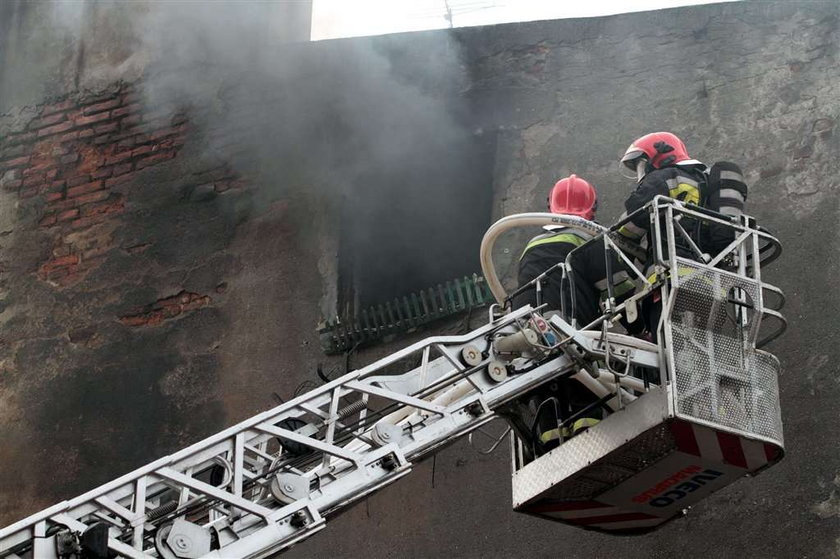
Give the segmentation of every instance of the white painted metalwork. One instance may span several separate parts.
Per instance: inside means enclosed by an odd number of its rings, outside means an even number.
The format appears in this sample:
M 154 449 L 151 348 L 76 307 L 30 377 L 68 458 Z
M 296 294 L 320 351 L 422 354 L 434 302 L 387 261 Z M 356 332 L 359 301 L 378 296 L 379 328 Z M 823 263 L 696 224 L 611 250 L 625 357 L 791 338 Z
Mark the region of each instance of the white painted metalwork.
M 699 420 L 713 421 L 692 410 L 692 393 L 713 388 L 695 370 L 682 367 L 674 340 L 685 346 L 697 339 L 686 322 L 670 321 L 679 311 L 681 298 L 691 297 L 693 278 L 667 273 L 685 265 L 699 269 L 710 286 L 705 299 L 728 286 L 714 313 L 733 311 L 750 336 L 738 355 L 753 358 L 755 366 L 746 367 L 752 392 L 742 388 L 738 398 L 751 398 L 751 417 L 737 425 L 751 432 L 761 429 L 764 437 L 780 441 L 781 427 L 774 415 L 779 400 L 766 397 L 776 374 L 765 354 L 754 352 L 763 320 L 783 320 L 777 311 L 785 299 L 779 290 L 761 282 L 759 261 L 775 258 L 779 243 L 744 219 L 730 248 L 699 263 L 676 256 L 673 246 L 680 227 L 674 214 L 698 216 L 696 211 L 669 199 L 657 199 L 649 209 L 656 238 L 668 238 L 666 249 L 656 242 L 655 263 L 660 280 L 654 287 L 635 266 L 639 294 L 619 306 L 608 299 L 605 316 L 578 330 L 557 316 L 545 318 L 528 307 L 501 316 L 492 308 L 489 323 L 463 336 L 431 337 L 175 453 L 164 457 L 76 498 L 57 504 L 0 531 L 0 558 L 51 559 L 76 557 L 88 534 L 103 534 L 106 549 L 126 558 L 265 558 L 319 531 L 331 516 L 410 472 L 412 464 L 501 415 L 517 430 L 515 408 L 534 390 L 561 377 L 578 380 L 612 411 L 630 409 L 653 388 L 670 399 L 675 386 L 681 390 L 679 412 Z M 586 229 L 630 266 L 633 258 L 622 250 L 613 232 L 581 219 L 547 214 L 527 214 L 503 219 L 489 230 L 481 249 L 484 273 L 498 300 L 506 297 L 492 266 L 492 242 L 512 224 L 558 224 Z M 660 346 L 609 331 L 620 315 L 637 315 L 636 304 L 655 287 L 661 289 L 665 308 Z M 520 440 L 512 447 L 515 471 L 537 458 Z M 587 438 L 604 440 L 614 447 L 622 441 L 596 426 Z M 732 358 L 711 341 L 697 351 L 714 351 L 715 364 Z M 640 369 L 659 371 L 656 380 L 637 376 Z M 589 448 L 581 456 L 597 460 L 597 449 Z M 765 297 L 777 299 L 777 307 L 762 304 Z
M 60 534 L 84 532 L 97 523 L 107 524 L 109 549 L 125 557 L 189 557 L 185 521 L 212 536 L 213 550 L 206 557 L 266 557 L 323 528 L 327 517 L 408 473 L 413 463 L 460 436 L 465 435 L 494 418 L 497 408 L 574 367 L 558 343 L 550 344 L 541 338 L 541 353 L 527 372 L 510 374 L 501 383 L 488 376 L 487 367 L 493 359 L 492 340 L 519 333 L 536 315 L 528 307 L 504 316 L 464 336 L 431 337 L 276 408 L 256 416 L 170 456 L 161 459 L 72 500 L 58 504 L 0 531 L 0 557 L 58 558 L 55 540 Z M 476 365 L 468 365 L 459 358 L 468 345 L 482 354 Z M 390 372 L 406 361 L 420 364 L 399 376 Z M 561 332 L 553 331 L 554 340 L 562 339 Z

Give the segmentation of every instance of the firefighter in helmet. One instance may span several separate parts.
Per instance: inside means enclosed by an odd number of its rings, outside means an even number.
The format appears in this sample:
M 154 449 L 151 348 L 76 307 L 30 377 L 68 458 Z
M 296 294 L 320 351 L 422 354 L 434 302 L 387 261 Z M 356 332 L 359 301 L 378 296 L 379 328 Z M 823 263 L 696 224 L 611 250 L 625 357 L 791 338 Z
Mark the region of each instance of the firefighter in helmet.
M 572 277 L 566 277 L 558 267 L 542 281 L 541 303 L 547 304 L 544 312 L 566 310 L 565 320 L 577 322 L 579 328 L 585 326 L 601 316 L 600 303 L 607 291 L 606 266 L 603 244 L 596 242 L 585 244 L 592 238 L 587 233 L 561 226 L 546 226 L 544 233 L 535 237 L 527 244 L 519 262 L 518 281 L 520 286 L 524 286 L 557 264 L 565 262 L 570 253 L 581 247 L 570 259 Z M 534 423 L 534 438 L 537 453 L 545 452 L 557 446 L 561 441 L 597 423 L 602 414 L 597 408 L 565 427 L 559 427 L 570 416 L 590 406 L 594 399 L 592 393 L 577 382 L 566 379 L 552 384 L 535 397 L 536 415 Z M 548 208 L 552 213 L 578 216 L 588 220 L 594 220 L 598 204 L 596 189 L 588 182 L 573 174 L 556 182 L 548 197 Z M 626 271 L 613 259 L 613 291 L 617 298 L 630 297 L 635 287 Z M 513 309 L 526 305 L 537 306 L 537 291 L 535 285 L 514 296 L 512 304 Z
M 621 159 L 622 164 L 635 173 L 637 187 L 625 202 L 626 215 L 632 214 L 659 195 L 670 197 L 685 203 L 707 208 L 725 215 L 736 217 L 743 212 L 747 189 L 741 170 L 736 164 L 728 162 L 718 162 L 710 167 L 689 156 L 686 146 L 680 138 L 669 132 L 655 132 L 643 136 L 632 142 Z M 681 224 L 697 246 L 705 252 L 714 254 L 726 247 L 734 239 L 731 229 L 706 223 L 698 223 L 686 218 Z M 618 233 L 633 241 L 640 242 L 647 238 L 651 220 L 647 213 L 640 213 L 622 226 Z M 661 310 L 661 304 L 656 293 L 642 305 L 648 331 L 655 341 Z M 696 260 L 699 256 L 683 241 L 678 239 L 676 249 L 678 255 Z M 656 279 L 652 272 L 652 250 L 648 243 L 648 257 L 645 271 L 651 282 Z
M 545 226 L 544 233 L 533 238 L 524 249 L 519 261 L 518 284 L 524 286 L 557 264 L 564 262 L 571 251 L 579 247 L 591 238 L 588 234 L 561 226 Z M 568 282 L 559 268 L 554 268 L 541 284 L 541 303 L 545 303 L 547 310 L 559 311 L 566 308 L 570 315 L 567 319 L 574 317 L 580 323 L 587 324 L 597 316 L 598 295 L 593 285 L 587 285 L 583 282 L 576 282 L 574 299 L 575 307 L 572 314 L 572 298 L 569 292 Z M 597 193 L 590 183 L 573 174 L 558 181 L 548 195 L 548 208 L 552 213 L 578 216 L 593 221 L 597 207 Z M 513 309 L 527 305 L 537 307 L 537 287 L 533 286 L 513 297 Z
M 627 168 L 635 172 L 638 186 L 624 204 L 628 214 L 639 209 L 659 195 L 667 196 L 688 203 L 700 206 L 705 202 L 706 165 L 690 157 L 684 143 L 675 135 L 669 132 L 656 132 L 641 137 L 633 142 L 626 150 L 620 162 Z M 629 239 L 640 240 L 648 230 L 649 220 L 647 215 L 639 215 L 625 225 L 620 232 Z

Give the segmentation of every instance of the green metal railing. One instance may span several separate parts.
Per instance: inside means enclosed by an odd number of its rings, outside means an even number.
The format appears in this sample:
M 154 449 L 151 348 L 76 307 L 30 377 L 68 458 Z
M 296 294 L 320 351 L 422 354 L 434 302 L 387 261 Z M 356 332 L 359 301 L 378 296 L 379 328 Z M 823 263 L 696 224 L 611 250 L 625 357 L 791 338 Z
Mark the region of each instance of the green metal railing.
M 483 276 L 474 273 L 471 277 L 466 277 L 454 280 L 376 305 L 364 309 L 353 317 L 336 318 L 320 324 L 318 330 L 323 351 L 328 354 L 341 353 L 359 345 L 375 342 L 387 337 L 410 332 L 422 325 L 475 308 L 483 307 L 495 302 Z

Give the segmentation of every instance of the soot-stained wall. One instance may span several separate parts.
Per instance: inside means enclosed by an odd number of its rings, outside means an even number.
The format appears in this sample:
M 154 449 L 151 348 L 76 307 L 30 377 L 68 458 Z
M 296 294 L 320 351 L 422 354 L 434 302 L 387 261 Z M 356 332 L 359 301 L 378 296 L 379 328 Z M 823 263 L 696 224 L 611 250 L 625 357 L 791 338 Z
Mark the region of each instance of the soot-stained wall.
M 599 187 L 603 222 L 616 217 L 632 182 L 619 175 L 617 159 L 632 139 L 645 132 L 669 128 L 684 138 L 693 156 L 708 161 L 727 159 L 742 163 L 750 184 L 749 211 L 781 238 L 787 252 L 765 275 L 788 294 L 789 333 L 770 348 L 782 359 L 781 391 L 788 455 L 782 463 L 753 480 L 742 481 L 694 507 L 689 516 L 648 537 L 613 539 L 511 513 L 508 461 L 503 449 L 488 458 L 459 443 L 329 525 L 327 530 L 292 550 L 291 556 L 456 557 L 567 556 L 575 557 L 840 556 L 840 457 L 832 436 L 840 427 L 831 403 L 838 383 L 834 337 L 838 153 L 838 8 L 835 3 L 743 2 L 592 19 L 532 23 L 332 42 L 292 47 L 232 41 L 204 14 L 196 14 L 196 26 L 216 39 L 204 44 L 198 35 L 172 33 L 172 13 L 151 17 L 153 42 L 167 46 L 168 59 L 155 62 L 146 34 L 123 62 L 124 83 L 70 94 L 72 69 L 28 75 L 38 92 L 14 91 L 14 102 L 3 103 L 4 186 L 0 210 L 4 300 L 0 387 L 0 520 L 4 523 L 86 489 L 272 404 L 272 391 L 286 398 L 325 359 L 319 354 L 313 325 L 335 302 L 345 204 L 367 199 L 338 194 L 365 191 L 372 169 L 392 178 L 425 143 L 494 142 L 493 216 L 543 208 L 546 192 L 557 178 L 575 172 Z M 498 260 L 508 275 L 528 231 L 502 242 Z M 109 83 L 120 77 L 117 63 L 96 74 Z M 248 19 L 227 18 L 226 28 L 248 29 Z M 372 360 L 374 352 L 352 355 L 351 366 Z M 324 366 L 335 375 L 345 367 L 342 358 Z M 413 192 L 412 204 L 442 205 Z M 426 154 L 448 153 L 437 145 Z
M 340 307 L 380 302 L 383 298 L 479 270 L 475 246 L 490 220 L 493 134 L 474 133 L 467 102 L 456 93 L 464 82 L 458 46 L 448 39 L 427 47 L 420 56 L 403 38 L 292 45 L 271 34 L 264 21 L 277 7 L 219 3 L 203 14 L 184 4 L 6 4 L 1 7 L 13 32 L 2 36 L 4 89 L 0 93 L 0 182 L 3 266 L 0 359 L 0 429 L 3 435 L 0 517 L 4 523 L 85 490 L 289 397 L 306 381 L 313 381 L 319 361 L 331 376 L 345 371 L 345 359 L 329 362 L 320 353 L 316 325 Z M 59 36 L 72 56 L 47 58 L 34 70 L 17 59 L 33 49 L 47 49 Z M 93 65 L 93 53 L 123 49 L 127 58 Z M 87 16 L 101 23 L 92 36 Z M 178 27 L 189 16 L 191 28 Z

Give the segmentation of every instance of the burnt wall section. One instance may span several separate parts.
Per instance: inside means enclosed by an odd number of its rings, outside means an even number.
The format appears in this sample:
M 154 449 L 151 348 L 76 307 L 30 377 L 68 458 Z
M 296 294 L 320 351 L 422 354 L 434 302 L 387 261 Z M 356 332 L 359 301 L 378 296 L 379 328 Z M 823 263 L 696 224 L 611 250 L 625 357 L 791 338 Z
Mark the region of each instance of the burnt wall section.
M 51 255 L 38 267 L 38 278 L 53 285 L 65 286 L 78 282 L 92 269 L 98 267 L 108 252 L 115 248 L 110 222 L 126 210 L 126 185 L 133 181 L 137 172 L 175 157 L 185 140 L 186 120 L 182 115 L 166 116 L 142 114 L 139 95 L 129 86 L 121 85 L 112 91 L 83 101 L 68 100 L 36 108 L 35 117 L 18 121 L 0 142 L 0 188 L 15 194 L 23 211 L 37 216 L 37 224 L 52 241 Z M 124 247 L 130 252 L 138 247 Z
M 186 113 L 157 113 L 141 110 L 140 93 L 132 84 L 119 83 L 97 94 L 72 94 L 59 101 L 30 107 L 16 116 L 4 119 L 0 145 L 0 242 L 4 262 L 0 276 L 0 426 L 4 442 L 0 460 L 6 473 L 0 482 L 0 514 L 4 524 L 33 510 L 82 492 L 114 476 L 207 435 L 226 424 L 226 402 L 220 372 L 232 351 L 224 339 L 237 315 L 230 312 L 229 302 L 238 292 L 243 260 L 226 250 L 253 210 L 250 183 L 223 161 L 204 154 L 205 135 L 190 128 Z M 283 211 L 272 213 L 270 220 L 288 221 Z M 257 264 L 250 273 L 261 273 Z

